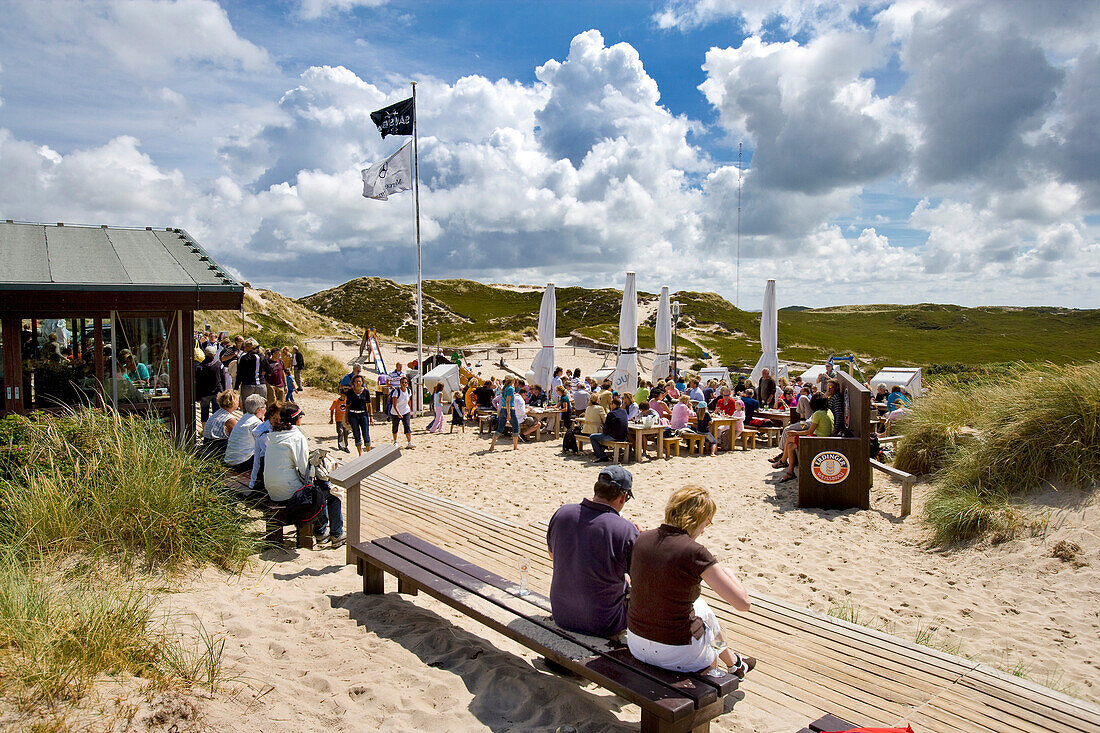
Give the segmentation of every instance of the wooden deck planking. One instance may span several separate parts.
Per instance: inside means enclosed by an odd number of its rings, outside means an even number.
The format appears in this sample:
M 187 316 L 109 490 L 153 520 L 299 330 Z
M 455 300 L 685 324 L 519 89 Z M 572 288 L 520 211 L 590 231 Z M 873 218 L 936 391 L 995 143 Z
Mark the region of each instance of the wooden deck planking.
M 982 666 L 870 630 L 850 627 L 785 603 L 753 595 L 753 614 L 733 614 L 720 601 L 713 604 L 731 639 L 745 640 L 743 648 L 763 661 L 741 687 L 746 693 L 810 718 L 827 711 L 865 724 L 890 725 L 907 720 L 929 731 L 1008 731 L 1018 733 L 1100 731 L 1100 708 L 1032 685 L 1022 685 L 985 670 Z M 521 527 L 458 503 L 402 484 L 378 473 L 362 483 L 364 538 L 409 531 L 510 579 L 518 576 L 514 562 L 524 556 L 530 563 L 529 583 L 533 590 L 547 593 L 552 567 L 545 551 L 545 521 Z

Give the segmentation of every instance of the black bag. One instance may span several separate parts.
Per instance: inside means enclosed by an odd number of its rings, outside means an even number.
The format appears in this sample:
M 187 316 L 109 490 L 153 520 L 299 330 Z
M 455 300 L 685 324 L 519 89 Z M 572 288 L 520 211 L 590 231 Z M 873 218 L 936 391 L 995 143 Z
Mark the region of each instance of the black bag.
M 881 448 L 877 432 L 872 432 L 869 441 L 869 454 L 872 459 L 879 460 L 881 453 Z
M 285 503 L 289 523 L 301 523 L 313 521 L 321 512 L 324 506 L 322 493 L 311 484 L 305 484 Z
M 570 430 L 565 433 L 563 440 L 563 452 L 567 452 L 576 453 L 580 451 L 577 443 L 575 431 Z

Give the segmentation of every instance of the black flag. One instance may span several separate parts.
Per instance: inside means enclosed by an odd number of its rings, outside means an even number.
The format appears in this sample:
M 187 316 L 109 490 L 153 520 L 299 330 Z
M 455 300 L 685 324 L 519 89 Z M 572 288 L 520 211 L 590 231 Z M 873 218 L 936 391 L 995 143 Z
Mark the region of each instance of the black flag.
M 371 113 L 371 118 L 378 128 L 383 139 L 389 134 L 398 135 L 413 135 L 413 123 L 415 112 L 414 99 L 410 98 Z

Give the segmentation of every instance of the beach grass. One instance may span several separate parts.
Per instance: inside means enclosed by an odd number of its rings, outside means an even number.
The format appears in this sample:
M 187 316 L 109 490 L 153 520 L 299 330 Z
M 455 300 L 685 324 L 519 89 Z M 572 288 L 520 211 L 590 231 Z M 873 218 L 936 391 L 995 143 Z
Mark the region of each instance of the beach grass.
M 1014 374 L 1003 378 L 942 387 L 935 396 L 918 401 L 898 448 L 898 466 L 905 470 L 924 469 L 933 474 L 933 490 L 925 505 L 925 516 L 933 530 L 935 544 L 950 544 L 985 535 L 995 539 L 1008 539 L 1028 524 L 1020 506 L 1025 495 L 1055 482 L 1065 486 L 1086 489 L 1094 486 L 1100 475 L 1100 389 L 1100 361 L 1081 365 L 1061 366 L 1049 363 L 1042 369 L 1020 367 Z M 956 438 L 965 430 L 970 439 L 961 442 Z
M 56 724 L 62 718 L 42 712 L 79 701 L 95 681 L 107 676 L 123 679 L 135 676 L 160 689 L 171 685 L 216 687 L 224 676 L 221 642 L 200 629 L 192 635 L 179 635 L 157 605 L 159 592 L 183 569 L 214 565 L 230 570 L 240 569 L 257 547 L 257 538 L 245 527 L 250 520 L 226 492 L 223 468 L 175 445 L 159 424 L 89 409 L 61 415 L 6 416 L 0 423 L 0 700 L 27 713 L 26 727 Z

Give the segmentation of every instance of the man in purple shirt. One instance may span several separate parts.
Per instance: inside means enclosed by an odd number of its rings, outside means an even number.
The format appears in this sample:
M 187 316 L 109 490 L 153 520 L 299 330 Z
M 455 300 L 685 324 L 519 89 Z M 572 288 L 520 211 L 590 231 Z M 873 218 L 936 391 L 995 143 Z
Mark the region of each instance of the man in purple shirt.
M 553 565 L 553 575 L 550 593 L 553 619 L 558 626 L 571 631 L 608 638 L 625 631 L 627 621 L 626 605 L 631 552 L 640 530 L 619 514 L 626 502 L 632 498 L 632 474 L 618 464 L 602 469 L 594 488 L 594 496 L 577 504 L 567 504 L 556 511 L 549 523 L 547 542 Z

